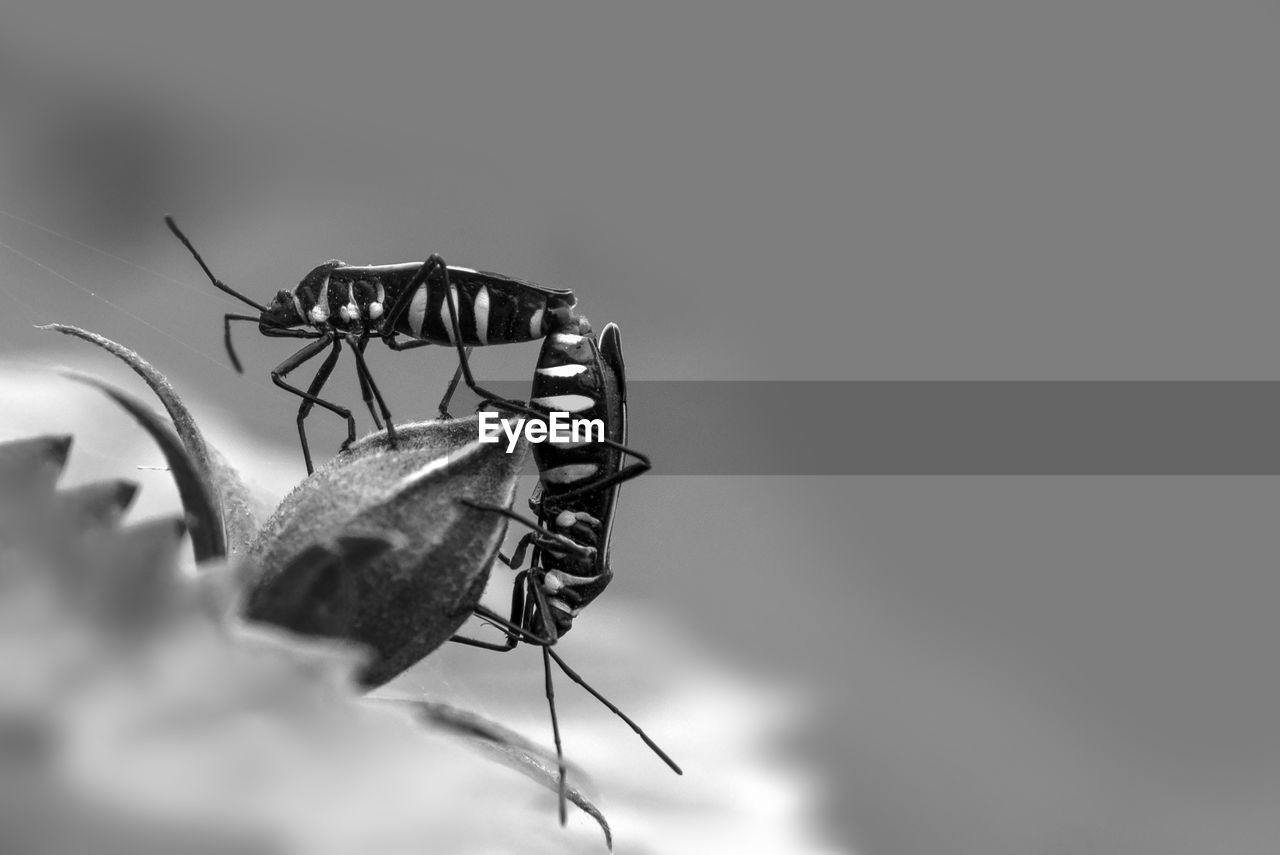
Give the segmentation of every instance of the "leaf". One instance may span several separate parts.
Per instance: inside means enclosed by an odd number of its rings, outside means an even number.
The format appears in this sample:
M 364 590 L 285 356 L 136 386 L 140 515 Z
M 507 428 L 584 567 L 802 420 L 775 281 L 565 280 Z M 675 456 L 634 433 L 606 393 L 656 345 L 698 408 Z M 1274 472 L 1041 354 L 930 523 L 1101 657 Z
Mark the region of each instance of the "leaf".
M 187 527 L 181 519 L 161 518 L 122 528 L 82 534 L 90 548 L 90 559 L 95 578 L 93 604 L 95 611 L 121 627 L 137 629 L 150 626 L 152 619 L 169 612 L 176 593 L 177 557 Z
M 513 731 L 478 714 L 438 702 L 382 699 L 370 699 L 372 703 L 382 704 L 406 710 L 420 720 L 452 732 L 464 738 L 472 745 L 499 762 L 517 770 L 554 792 L 560 792 L 557 762 L 554 754 Z M 607 847 L 612 850 L 611 828 L 603 814 L 578 788 L 568 785 L 565 789 L 566 797 L 596 821 L 602 829 Z M 566 767 L 579 771 L 570 764 Z
M 59 491 L 57 495 L 63 511 L 76 527 L 113 526 L 117 524 L 136 496 L 139 486 L 136 482 L 120 479 L 95 483 Z
M 559 792 L 559 777 L 555 761 L 546 761 L 540 752 L 535 755 L 514 746 L 497 743 L 481 739 L 471 739 L 473 745 L 500 762 L 521 772 L 531 779 L 552 791 Z M 601 827 L 608 849 L 612 852 L 612 835 L 610 826 L 603 814 L 577 787 L 567 784 L 564 791 L 566 798 L 593 818 Z
M 72 440 L 70 436 L 44 436 L 36 438 L 0 443 L 0 543 L 7 545 L 45 540 L 58 530 L 57 522 L 51 518 L 48 510 L 57 482 L 65 465 Z
M 406 710 L 418 719 L 467 737 L 508 745 L 538 756 L 551 763 L 555 763 L 555 754 L 517 732 L 479 714 L 447 704 L 434 701 L 370 697 L 368 702 Z M 581 769 L 571 762 L 566 761 L 566 767 L 581 774 Z
M 225 557 L 227 553 L 221 510 L 210 484 L 178 438 L 166 424 L 139 401 L 95 378 L 77 372 L 63 371 L 64 376 L 97 388 L 130 413 L 157 443 L 170 467 L 190 526 L 190 532 L 196 559 L 199 563 Z
M 215 449 L 206 442 L 194 418 L 165 376 L 133 350 L 102 336 L 72 325 L 48 324 L 36 328 L 58 332 L 84 340 L 103 348 L 123 361 L 142 378 L 157 396 L 171 419 L 183 447 L 194 462 L 204 481 L 209 484 L 225 515 L 225 532 L 233 554 L 243 554 L 257 529 L 255 504 L 247 487 L 236 469 Z
M 547 817 L 522 798 L 523 782 L 468 753 L 477 748 L 549 786 L 547 752 L 491 721 L 441 705 L 417 704 L 418 721 L 380 709 L 355 694 L 355 676 L 364 652 L 346 640 L 314 639 L 224 616 L 237 595 L 236 567 L 216 561 L 191 580 L 175 570 L 185 525 L 178 519 L 157 519 L 123 527 L 116 524 L 136 491 L 128 481 L 110 481 L 59 491 L 55 485 L 70 441 L 56 438 L 0 446 L 0 460 L 15 458 L 24 465 L 0 468 L 0 497 L 6 471 L 38 475 L 47 489 L 27 492 L 17 524 L 0 507 L 0 522 L 21 534 L 0 556 L 1 655 L 6 697 L 0 724 L 6 798 L 0 800 L 7 852 L 220 852 L 517 851 Z M 523 454 L 493 459 L 458 441 L 465 428 L 407 430 L 417 446 L 389 451 L 377 436 L 363 443 L 349 461 L 333 464 L 340 477 L 406 453 L 408 471 L 373 495 L 364 492 L 378 481 L 352 477 L 350 503 L 383 521 L 425 505 L 428 518 L 442 508 L 465 522 L 446 524 L 438 550 L 479 538 L 475 528 L 506 527 L 500 515 L 486 514 L 478 527 L 450 496 L 464 488 L 489 503 L 509 502 Z M 391 530 L 370 533 L 355 525 L 303 550 L 285 568 L 296 583 L 294 608 L 314 617 L 310 605 L 400 550 L 415 548 L 414 537 Z M 607 843 L 611 834 L 598 810 L 574 789 L 569 796 L 602 824 Z
M 464 622 L 479 599 L 507 527 L 505 517 L 459 505 L 461 497 L 509 508 L 528 449 L 523 444 L 510 455 L 500 445 L 478 443 L 478 419 L 407 424 L 397 427 L 398 445 L 391 449 L 386 432 L 374 434 L 353 445 L 297 487 L 264 526 L 249 553 L 262 575 L 251 586 L 245 616 L 301 631 L 315 622 L 314 613 L 323 612 L 329 625 L 326 633 L 368 645 L 375 655 L 360 677 L 365 686 L 381 685 L 446 641 Z M 313 547 L 349 535 L 385 538 L 397 545 L 358 568 L 347 567 L 339 584 L 318 587 L 317 580 L 329 577 L 307 564 L 324 556 L 297 560 Z M 300 607 L 290 592 L 300 586 L 311 590 L 306 609 Z
M 271 622 L 302 634 L 341 637 L 356 618 L 357 595 L 356 586 L 357 576 L 375 559 L 397 545 L 403 545 L 404 537 L 397 537 L 395 543 L 386 537 L 342 535 L 332 544 L 312 544 L 293 557 L 280 576 L 287 584 L 262 588 L 254 605 L 258 613 L 271 616 Z
M 260 516 L 259 507 L 265 515 L 265 506 L 260 506 L 236 469 L 216 447 L 208 446 L 212 467 L 212 481 L 220 497 L 224 524 L 230 555 L 237 557 L 245 555 L 258 530 Z
M 29 490 L 47 491 L 52 490 L 65 465 L 73 438 L 68 435 L 57 436 L 47 436 L 0 443 L 0 484 L 7 490 L 17 493 Z

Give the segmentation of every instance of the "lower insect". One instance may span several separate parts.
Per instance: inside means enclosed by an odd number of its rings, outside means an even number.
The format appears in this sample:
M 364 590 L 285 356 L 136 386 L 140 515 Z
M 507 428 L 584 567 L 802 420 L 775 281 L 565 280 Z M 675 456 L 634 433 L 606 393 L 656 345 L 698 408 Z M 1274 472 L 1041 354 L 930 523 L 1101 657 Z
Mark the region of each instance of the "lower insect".
M 505 632 L 505 641 L 492 642 L 456 635 L 454 641 L 504 653 L 522 642 L 540 647 L 556 752 L 560 759 L 560 821 L 565 821 L 565 774 L 552 677 L 552 663 L 627 723 L 662 760 L 679 775 L 682 769 L 632 720 L 582 678 L 553 649 L 585 607 L 603 591 L 614 575 L 609 563 L 611 538 L 620 484 L 650 470 L 649 457 L 627 447 L 627 412 L 625 374 L 617 325 L 608 324 L 596 341 L 584 319 L 574 327 L 550 335 L 544 344 L 535 373 L 531 406 L 545 414 L 571 409 L 577 416 L 602 422 L 604 435 L 595 441 L 541 444 L 533 446 L 540 479 L 530 504 L 538 519 L 530 520 L 503 507 L 467 502 L 473 507 L 509 517 L 530 528 L 506 563 L 517 570 L 508 617 L 476 605 L 474 614 Z

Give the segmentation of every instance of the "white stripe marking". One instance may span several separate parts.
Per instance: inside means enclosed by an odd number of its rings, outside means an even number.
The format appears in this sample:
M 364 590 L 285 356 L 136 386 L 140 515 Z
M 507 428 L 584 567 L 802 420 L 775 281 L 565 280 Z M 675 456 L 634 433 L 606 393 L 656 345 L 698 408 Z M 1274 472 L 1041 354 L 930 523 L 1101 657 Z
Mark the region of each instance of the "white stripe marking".
M 538 308 L 531 317 L 529 326 L 530 334 L 533 339 L 541 338 L 544 334 L 542 327 L 543 309 Z
M 578 613 L 578 609 L 572 608 L 560 599 L 556 597 L 550 597 L 548 600 L 548 607 L 567 614 L 576 617 Z
M 379 272 L 401 272 L 420 269 L 422 265 L 421 261 L 405 262 L 392 264 L 376 265 L 355 265 L 367 270 Z
M 345 319 L 350 321 L 360 317 L 360 310 L 354 292 L 354 282 L 348 282 L 348 302 L 342 313 Z
M 594 444 L 595 440 L 582 440 L 578 441 L 568 440 L 563 442 L 555 441 L 549 441 L 549 444 L 556 448 L 563 449 L 569 449 L 581 447 Z
M 594 464 L 568 464 L 568 465 L 552 468 L 541 473 L 541 478 L 544 482 L 556 484 L 570 484 L 585 480 L 594 476 L 600 468 Z
M 410 328 L 419 339 L 423 338 L 423 334 L 427 301 L 427 288 L 425 283 L 418 287 L 413 296 L 409 310 L 409 320 Z
M 536 369 L 536 373 L 544 376 L 553 377 L 572 377 L 587 371 L 587 366 L 579 364 L 568 364 L 566 365 L 549 367 Z
M 531 400 L 531 404 L 542 407 L 553 412 L 567 412 L 572 413 L 581 412 L 592 408 L 596 403 L 595 399 L 583 395 L 567 394 L 535 398 Z
M 591 583 L 597 581 L 597 577 L 570 574 L 560 570 L 554 570 L 547 573 L 543 580 L 549 581 L 553 578 L 562 587 L 579 586 Z M 594 552 L 594 548 L 588 548 Z
M 582 342 L 583 336 L 577 334 L 567 333 L 560 333 L 555 336 L 556 343 L 568 346 L 573 346 Z
M 339 313 L 345 321 L 351 321 L 359 317 L 359 309 L 354 296 L 354 282 L 348 282 L 348 303 L 339 308 Z
M 490 300 L 487 286 L 482 286 L 474 301 L 474 318 L 477 337 L 481 345 L 488 345 L 487 331 L 489 316 Z
M 441 321 L 444 328 L 450 344 L 455 343 L 451 318 L 450 303 L 448 298 L 441 300 L 440 315 Z M 459 331 L 461 331 L 461 310 L 458 298 L 458 294 L 456 286 L 450 285 L 450 292 L 453 304 L 457 309 L 458 315 Z
M 326 274 L 324 282 L 317 298 L 317 302 L 312 308 L 310 314 L 312 321 L 317 324 L 322 323 L 328 318 L 328 293 L 330 281 L 330 275 Z

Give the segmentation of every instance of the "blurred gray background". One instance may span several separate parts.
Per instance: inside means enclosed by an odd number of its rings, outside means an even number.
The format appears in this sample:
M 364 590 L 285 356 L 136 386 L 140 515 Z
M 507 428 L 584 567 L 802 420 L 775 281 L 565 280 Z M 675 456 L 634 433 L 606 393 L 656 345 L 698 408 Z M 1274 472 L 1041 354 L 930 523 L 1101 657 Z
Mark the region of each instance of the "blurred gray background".
M 288 347 L 239 329 L 247 375 L 235 376 L 221 351 L 221 314 L 239 307 L 211 289 L 159 220 L 172 211 L 221 278 L 262 300 L 331 256 L 354 262 L 409 261 L 438 250 L 449 260 L 577 290 L 589 317 L 621 324 L 631 376 L 644 379 L 1275 379 L 1280 262 L 1279 12 L 1273 4 L 951 2 L 820 4 L 379 4 L 88 2 L 5 3 L 0 53 L 0 355 L 20 366 L 54 357 L 134 383 L 79 346 L 30 329 L 51 320 L 82 324 L 134 346 L 193 395 L 201 416 L 256 438 L 264 480 L 300 476 L 291 404 L 266 378 Z M 610 600 L 663 612 L 763 685 L 782 685 L 809 712 L 782 751 L 822 780 L 821 833 L 867 855 L 1274 852 L 1280 836 L 1280 740 L 1275 739 L 1280 490 L 1274 478 L 668 477 L 640 479 L 625 490 Z M 377 353 L 372 363 L 399 415 L 427 416 L 453 365 L 445 353 Z M 536 349 L 508 347 L 476 356 L 483 378 L 525 379 Z M 781 442 L 842 430 L 816 401 Z M 336 447 L 340 427 L 320 413 L 311 422 L 316 447 Z M 340 367 L 335 395 L 358 401 L 350 367 Z

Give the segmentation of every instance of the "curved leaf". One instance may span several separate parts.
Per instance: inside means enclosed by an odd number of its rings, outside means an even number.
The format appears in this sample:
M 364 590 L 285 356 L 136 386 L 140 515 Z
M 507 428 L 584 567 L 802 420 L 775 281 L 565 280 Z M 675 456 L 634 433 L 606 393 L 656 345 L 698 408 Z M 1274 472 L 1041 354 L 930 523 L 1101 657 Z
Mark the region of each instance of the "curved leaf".
M 102 348 L 121 360 L 143 379 L 157 396 L 172 420 L 178 436 L 188 455 L 192 458 L 202 477 L 220 500 L 220 514 L 225 513 L 225 532 L 233 552 L 239 554 L 245 551 L 257 527 L 255 504 L 247 487 L 237 472 L 220 453 L 206 442 L 194 418 L 165 376 L 133 350 L 105 337 L 75 326 L 55 323 L 40 326 L 36 329 L 53 331 L 81 339 Z
M 190 533 L 197 563 L 226 557 L 226 544 L 220 509 L 209 483 L 172 430 L 155 414 L 134 398 L 95 378 L 77 372 L 63 371 L 64 376 L 97 388 L 130 413 L 157 443 L 161 449 L 174 477 L 182 503 L 190 524 Z
M 521 772 L 538 783 L 555 792 L 560 793 L 560 782 L 556 758 L 554 754 L 513 731 L 475 713 L 437 702 L 382 699 L 371 699 L 372 702 L 393 706 L 407 711 L 423 721 L 450 731 L 465 738 L 472 745 L 498 761 Z M 602 829 L 607 847 L 612 851 L 612 836 L 610 827 L 602 812 L 577 787 L 565 786 L 565 797 L 593 818 Z
M 262 576 L 251 583 L 245 616 L 304 632 L 324 623 L 326 633 L 368 645 L 374 656 L 360 677 L 365 686 L 381 685 L 447 640 L 468 617 L 481 595 L 508 524 L 505 517 L 460 505 L 461 497 L 509 508 L 528 449 L 524 444 L 509 455 L 501 445 L 479 443 L 477 418 L 399 425 L 397 445 L 392 449 L 385 431 L 363 438 L 299 485 L 264 526 L 249 553 Z M 344 536 L 377 537 L 398 544 L 360 567 L 347 567 L 340 580 L 318 571 L 307 562 L 325 560 L 321 553 L 299 562 L 306 551 Z M 312 592 L 301 601 L 290 593 L 301 586 Z M 327 579 L 339 584 L 316 584 Z

